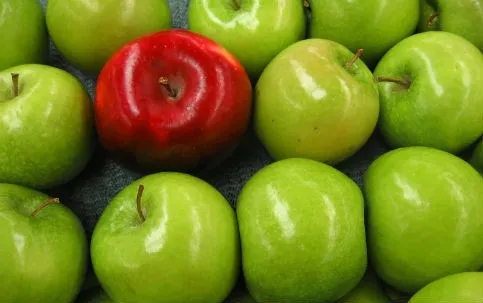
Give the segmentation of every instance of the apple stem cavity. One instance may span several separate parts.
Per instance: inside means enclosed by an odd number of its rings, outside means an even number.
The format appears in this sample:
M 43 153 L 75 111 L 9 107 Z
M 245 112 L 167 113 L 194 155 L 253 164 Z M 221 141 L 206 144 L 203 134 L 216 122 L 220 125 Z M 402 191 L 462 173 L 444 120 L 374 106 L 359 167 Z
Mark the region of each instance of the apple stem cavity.
M 347 63 L 345 67 L 347 70 L 351 68 L 360 57 L 364 54 L 364 50 L 362 49 L 358 49 L 353 58 L 348 62 Z
M 61 203 L 59 202 L 61 201 L 57 198 L 49 198 L 46 202 L 42 203 L 37 209 L 35 209 L 31 215 L 33 217 L 34 217 L 42 210 L 46 207 L 50 205 L 57 204 Z
M 14 97 L 17 97 L 19 94 L 19 74 L 15 73 L 12 73 L 11 76 L 13 89 L 13 93 Z
M 240 6 L 239 0 L 232 0 L 232 5 L 234 10 L 235 9 L 237 11 L 241 9 L 241 4 Z
M 430 15 L 427 22 L 427 26 L 430 28 L 433 27 L 434 20 L 438 18 L 439 16 L 439 12 L 434 12 L 434 13 Z
M 169 83 L 169 79 L 166 77 L 160 77 L 158 82 L 166 89 L 170 98 L 175 98 L 178 96 L 178 92 L 177 90 L 172 88 L 172 87 Z
M 407 89 L 409 89 L 410 85 L 410 83 L 408 80 L 400 78 L 387 77 L 383 77 L 377 76 L 375 80 L 377 81 L 375 82 L 389 82 L 398 84 L 405 87 Z
M 140 218 L 142 222 L 145 222 L 146 219 L 142 210 L 142 197 L 144 189 L 144 187 L 143 185 L 139 185 L 137 195 L 136 201 L 137 205 L 137 211 Z

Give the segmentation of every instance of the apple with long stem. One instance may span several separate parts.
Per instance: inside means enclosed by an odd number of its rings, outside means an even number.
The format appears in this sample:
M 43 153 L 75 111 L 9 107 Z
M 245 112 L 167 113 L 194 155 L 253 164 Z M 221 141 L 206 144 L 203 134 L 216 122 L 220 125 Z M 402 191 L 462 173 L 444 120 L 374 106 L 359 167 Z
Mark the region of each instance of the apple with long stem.
M 219 44 L 201 35 L 181 29 L 173 29 L 144 36 L 125 45 L 108 61 L 98 78 L 95 105 L 97 130 L 103 146 L 124 163 L 139 170 L 148 171 L 174 170 L 187 171 L 214 166 L 227 156 L 235 147 L 248 127 L 252 103 L 252 89 L 249 77 L 241 64 L 235 57 Z
M 176 173 L 157 173 L 139 179 L 121 191 L 110 203 L 104 211 L 95 228 L 91 243 L 91 255 L 93 267 L 100 284 L 114 302 L 135 303 L 139 302 L 154 303 L 162 302 L 179 303 L 191 302 L 195 303 L 216 302 L 220 303 L 229 295 L 237 280 L 239 272 L 239 240 L 235 212 L 223 196 L 209 184 L 202 180 L 186 174 Z
M 0 255 L 0 276 L 3 280 L 0 284 L 0 291 L 2 295 L 2 302 L 17 302 L 48 303 L 52 302 L 65 303 L 73 302 L 80 290 L 87 267 L 87 242 L 83 227 L 80 221 L 70 209 L 60 203 L 59 199 L 52 198 L 40 192 L 21 186 L 9 184 L 0 184 L 0 240 L 1 244 Z
M 446 32 L 426 32 L 417 34 L 405 39 L 392 48 L 380 61 L 374 72 L 379 89 L 381 109 L 379 124 L 383 137 L 392 147 L 425 146 L 436 148 L 456 154 L 469 147 L 483 134 L 483 86 L 483 57 L 478 49 L 472 44 L 458 35 Z

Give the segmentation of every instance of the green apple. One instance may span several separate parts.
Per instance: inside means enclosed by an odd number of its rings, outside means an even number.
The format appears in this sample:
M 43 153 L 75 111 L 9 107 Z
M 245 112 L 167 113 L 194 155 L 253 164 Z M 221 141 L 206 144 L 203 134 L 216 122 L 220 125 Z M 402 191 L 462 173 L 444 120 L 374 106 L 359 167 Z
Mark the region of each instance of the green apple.
M 71 180 L 81 172 L 91 157 L 94 143 L 94 134 L 92 106 L 88 95 L 81 84 L 74 76 L 58 68 L 36 64 L 28 64 L 11 68 L 0 72 L 0 182 L 17 184 L 39 189 L 51 188 L 65 183 Z
M 58 303 L 72 303 L 80 289 L 87 266 L 88 257 L 87 242 L 83 227 L 74 213 L 68 208 L 59 203 L 58 199 L 53 199 L 42 193 L 32 189 L 21 186 L 1 183 L 0 188 L 0 276 L 2 280 L 0 284 L 1 302 Z
M 91 256 L 94 270 L 103 288 L 114 301 L 125 303 L 186 303 L 209 303 L 222 302 L 230 293 L 237 281 L 240 266 L 238 229 L 234 210 L 220 193 L 205 181 L 186 174 L 170 172 L 164 172 L 145 176 L 126 187 L 112 200 L 103 213 L 94 230 L 91 245 Z
M 400 42 L 389 51 L 378 64 L 374 73 L 378 82 L 381 106 L 380 129 L 385 139 L 391 147 L 425 146 L 439 149 L 456 154 L 467 148 L 479 138 L 483 132 L 483 57 L 480 51 L 468 41 L 452 33 L 434 31 L 416 34 Z
M 62 55 L 70 62 L 85 71 L 94 74 L 98 74 L 106 62 L 121 46 L 134 39 L 144 35 L 171 27 L 171 16 L 167 0 L 49 0 L 47 5 L 46 14 L 47 27 L 51 38 Z
M 330 164 L 336 164 L 348 158 L 360 149 L 368 140 L 376 126 L 379 113 L 378 91 L 372 73 L 358 57 L 360 52 L 355 55 L 342 45 L 332 41 L 320 39 L 307 39 L 293 44 L 279 54 L 267 67 L 262 74 L 255 88 L 254 117 L 254 127 L 258 137 L 272 158 L 279 160 L 296 157 L 313 159 Z
M 310 159 L 292 158 L 272 163 L 259 171 L 249 180 L 243 188 L 237 202 L 237 212 L 241 239 L 243 272 L 247 287 L 250 293 L 257 302 L 290 302 L 319 303 L 332 302 L 341 298 L 357 285 L 365 273 L 367 263 L 366 242 L 364 224 L 364 203 L 361 191 L 355 182 L 345 175 L 331 166 Z
M 309 38 L 322 38 L 339 42 L 354 52 L 358 49 L 365 49 L 362 58 L 369 67 L 373 67 L 385 52 L 401 40 L 413 34 L 417 26 L 419 18 L 419 0 L 393 0 L 389 1 L 373 0 L 309 0 L 312 13 L 309 29 Z
M 418 31 L 428 31 L 439 30 L 453 33 L 461 36 L 471 42 L 483 52 L 483 0 L 461 0 L 457 1 L 437 0 L 421 0 L 420 19 Z
M 38 0 L 0 0 L 0 43 L 1 47 L 0 56 L 0 71 L 18 65 L 33 63 L 44 63 L 47 58 L 48 48 L 48 38 L 43 11 Z
M 482 138 L 473 152 L 470 162 L 473 166 L 483 174 L 483 140 Z
M 429 283 L 453 273 L 478 270 L 483 264 L 483 222 L 480 217 L 483 212 L 483 178 L 465 161 L 449 153 L 429 147 L 405 147 L 388 152 L 374 161 L 364 175 L 364 186 L 367 210 L 367 219 L 368 247 L 371 263 L 381 279 L 396 290 L 408 294 L 412 294 Z
M 481 303 L 483 298 L 483 272 L 465 272 L 447 276 L 431 283 L 422 289 L 410 299 L 409 303 L 447 302 L 462 303 Z
M 221 44 L 239 59 L 252 79 L 257 79 L 270 61 L 281 51 L 290 45 L 304 38 L 306 34 L 306 20 L 302 0 L 259 1 L 241 0 L 192 0 L 189 5 L 189 29 L 208 37 Z
M 346 295 L 337 302 L 340 303 L 389 303 L 389 298 L 385 295 L 381 284 L 377 276 L 373 270 L 368 268 L 368 269 L 359 284 Z

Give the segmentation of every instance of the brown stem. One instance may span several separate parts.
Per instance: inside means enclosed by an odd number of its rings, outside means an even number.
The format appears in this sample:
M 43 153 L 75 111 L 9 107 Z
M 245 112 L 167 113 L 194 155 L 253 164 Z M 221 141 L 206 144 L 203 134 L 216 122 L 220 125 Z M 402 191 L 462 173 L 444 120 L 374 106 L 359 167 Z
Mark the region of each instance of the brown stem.
M 309 8 L 310 6 L 310 4 L 308 0 L 304 0 L 304 4 L 303 2 L 305 8 Z
M 14 97 L 17 97 L 19 94 L 19 74 L 15 73 L 12 73 L 11 75 L 13 90 Z
M 141 201 L 142 203 L 142 197 L 144 189 L 144 187 L 143 185 L 139 185 L 138 191 L 137 194 L 137 200 L 136 198 L 137 204 L 137 211 L 140 218 L 142 222 L 145 222 L 146 219 L 144 215 L 142 210 L 142 206 Z
M 237 10 L 239 10 L 241 7 L 238 1 L 239 0 L 232 0 L 232 4 L 234 9 Z
M 167 90 L 169 97 L 174 98 L 176 98 L 178 94 L 178 93 L 175 88 L 174 90 L 172 87 L 169 83 L 169 79 L 166 77 L 160 77 L 158 81 L 163 87 Z
M 434 13 L 430 15 L 427 22 L 427 26 L 431 28 L 433 25 L 434 20 L 439 17 L 439 12 L 434 12 Z
M 363 49 L 358 49 L 353 58 L 348 62 L 347 63 L 345 67 L 347 68 L 345 69 L 350 69 L 357 60 L 363 55 L 364 51 Z
M 31 216 L 35 217 L 41 210 L 50 205 L 57 204 L 61 203 L 59 202 L 61 201 L 57 198 L 49 198 L 46 202 L 42 203 L 37 209 L 35 209 L 31 215 Z
M 376 78 L 376 82 L 390 82 L 398 84 L 403 86 L 408 89 L 410 86 L 410 82 L 407 80 L 402 78 L 384 77 L 377 76 Z

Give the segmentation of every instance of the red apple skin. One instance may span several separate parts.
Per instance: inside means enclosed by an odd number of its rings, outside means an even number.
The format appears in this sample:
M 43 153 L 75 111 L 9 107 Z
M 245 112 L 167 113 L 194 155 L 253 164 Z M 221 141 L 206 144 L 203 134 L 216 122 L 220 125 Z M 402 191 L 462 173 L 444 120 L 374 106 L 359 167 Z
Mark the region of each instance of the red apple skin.
M 252 86 L 245 70 L 236 58 L 220 45 L 205 37 L 183 29 L 170 29 L 143 36 L 126 44 L 113 55 L 103 68 L 97 80 L 95 105 L 96 123 L 100 141 L 106 150 L 114 154 L 125 163 L 144 171 L 163 170 L 191 170 L 215 161 L 232 150 L 249 126 L 252 104 Z M 166 87 L 159 82 L 162 77 L 167 78 L 170 87 L 178 93 L 173 98 Z

